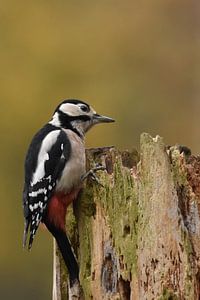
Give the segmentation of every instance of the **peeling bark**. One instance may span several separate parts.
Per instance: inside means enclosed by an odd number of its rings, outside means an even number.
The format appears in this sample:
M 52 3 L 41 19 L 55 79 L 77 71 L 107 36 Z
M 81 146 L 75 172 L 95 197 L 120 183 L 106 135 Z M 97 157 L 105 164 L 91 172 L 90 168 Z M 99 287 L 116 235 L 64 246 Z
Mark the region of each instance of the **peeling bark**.
M 140 160 L 137 151 L 127 152 L 120 152 L 113 148 L 92 149 L 87 152 L 88 169 L 98 162 L 104 165 L 107 171 L 101 171 L 97 174 L 103 186 L 102 187 L 88 180 L 81 195 L 67 215 L 67 230 L 69 234 L 80 264 L 80 280 L 84 293 L 85 299 L 99 300 L 103 299 L 142 300 L 165 299 L 196 300 L 200 299 L 200 175 L 200 157 L 195 157 L 185 150 L 186 155 L 182 152 L 182 148 L 176 146 L 167 149 L 160 137 L 153 138 L 146 134 L 142 134 L 141 141 Z M 53 300 L 67 300 L 67 279 L 66 270 L 58 251 L 54 249 L 54 287 Z

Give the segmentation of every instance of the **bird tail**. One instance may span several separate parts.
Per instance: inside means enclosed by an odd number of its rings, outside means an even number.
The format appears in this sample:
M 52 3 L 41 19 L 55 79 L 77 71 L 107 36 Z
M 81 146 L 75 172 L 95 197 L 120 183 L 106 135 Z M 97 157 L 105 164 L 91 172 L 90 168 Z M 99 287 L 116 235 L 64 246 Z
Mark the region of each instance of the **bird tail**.
M 25 219 L 24 226 L 23 241 L 23 248 L 27 247 L 26 246 L 27 237 L 29 228 L 29 225 L 30 223 L 28 219 Z
M 62 255 L 69 273 L 70 285 L 71 286 L 73 286 L 74 282 L 79 281 L 79 268 L 73 249 L 66 234 L 62 229 L 58 228 L 56 228 L 52 223 L 51 225 L 46 223 L 46 225 L 48 229 L 52 234 L 55 238 L 60 251 Z

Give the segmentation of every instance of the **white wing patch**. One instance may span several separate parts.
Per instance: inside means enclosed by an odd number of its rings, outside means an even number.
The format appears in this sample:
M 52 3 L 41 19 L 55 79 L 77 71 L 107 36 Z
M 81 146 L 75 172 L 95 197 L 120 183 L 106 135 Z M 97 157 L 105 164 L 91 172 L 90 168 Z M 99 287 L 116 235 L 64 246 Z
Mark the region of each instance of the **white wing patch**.
M 37 167 L 33 175 L 31 184 L 32 186 L 41 180 L 45 175 L 45 168 L 44 170 L 45 162 L 50 159 L 49 158 L 48 152 L 51 148 L 56 142 L 57 138 L 60 133 L 60 130 L 56 130 L 52 131 L 46 136 L 41 145 L 40 151 L 38 157 Z
M 40 188 L 39 190 L 30 192 L 29 195 L 29 197 L 37 197 L 39 193 L 40 194 L 47 194 L 47 189 L 45 188 Z

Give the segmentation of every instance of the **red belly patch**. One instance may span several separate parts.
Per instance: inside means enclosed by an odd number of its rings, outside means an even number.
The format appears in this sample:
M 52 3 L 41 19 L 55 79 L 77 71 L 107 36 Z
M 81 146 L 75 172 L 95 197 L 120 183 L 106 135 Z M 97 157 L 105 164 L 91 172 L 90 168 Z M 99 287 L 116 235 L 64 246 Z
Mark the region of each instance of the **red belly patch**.
M 47 218 L 48 222 L 52 223 L 58 228 L 65 230 L 65 220 L 67 208 L 72 201 L 76 199 L 80 190 L 81 189 L 76 189 L 71 192 L 67 194 L 66 194 L 59 192 L 54 194 L 50 200 L 48 205 L 47 212 Z

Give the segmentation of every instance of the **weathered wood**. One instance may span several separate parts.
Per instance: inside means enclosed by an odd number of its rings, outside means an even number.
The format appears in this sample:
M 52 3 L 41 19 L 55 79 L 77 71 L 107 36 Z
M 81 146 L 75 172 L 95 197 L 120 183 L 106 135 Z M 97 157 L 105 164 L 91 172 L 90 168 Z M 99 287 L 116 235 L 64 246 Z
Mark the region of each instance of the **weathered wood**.
M 79 260 L 80 268 L 80 281 L 84 292 L 85 300 L 118 299 L 126 300 L 177 299 L 195 300 L 200 299 L 200 206 L 200 158 L 192 156 L 187 157 L 181 152 L 179 147 L 172 147 L 167 150 L 161 137 L 152 138 L 147 134 L 142 134 L 141 139 L 140 160 L 136 151 L 128 152 L 120 152 L 113 148 L 99 149 L 93 149 L 87 152 L 88 169 L 97 162 L 106 166 L 106 171 L 100 171 L 98 175 L 103 187 L 88 180 L 80 198 L 76 202 L 73 209 L 71 208 L 67 217 L 67 228 Z M 58 252 L 54 250 L 54 287 L 53 300 L 68 300 L 66 269 Z

